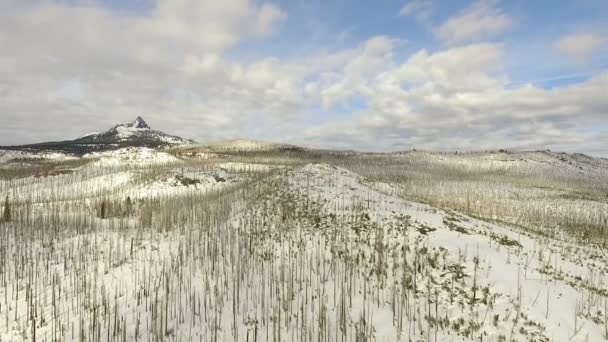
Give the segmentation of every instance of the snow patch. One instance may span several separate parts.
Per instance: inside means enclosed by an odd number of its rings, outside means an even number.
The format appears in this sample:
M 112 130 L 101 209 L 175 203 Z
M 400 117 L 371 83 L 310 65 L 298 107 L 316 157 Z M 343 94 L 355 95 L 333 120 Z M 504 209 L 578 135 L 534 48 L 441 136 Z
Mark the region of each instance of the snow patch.
M 34 152 L 28 151 L 6 150 L 0 150 L 0 163 L 4 163 L 20 159 L 47 160 L 55 160 L 59 161 L 72 160 L 79 159 L 76 157 L 65 153 L 57 152 Z
M 140 147 L 130 147 L 112 151 L 96 152 L 85 154 L 82 158 L 89 159 L 99 159 L 91 164 L 96 167 L 112 167 L 112 166 L 144 164 L 149 165 L 158 164 L 178 163 L 182 161 L 166 152 L 158 151 L 152 148 Z

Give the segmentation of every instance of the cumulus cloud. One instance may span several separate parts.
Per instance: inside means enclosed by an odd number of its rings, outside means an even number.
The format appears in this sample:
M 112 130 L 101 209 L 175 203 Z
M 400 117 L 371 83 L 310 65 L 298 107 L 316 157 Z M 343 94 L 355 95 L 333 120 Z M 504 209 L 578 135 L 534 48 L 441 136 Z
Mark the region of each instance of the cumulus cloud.
M 356 48 L 319 57 L 320 63 L 317 67 L 318 80 L 308 85 L 311 89 L 320 89 L 318 94 L 324 108 L 330 110 L 339 105 L 355 94 L 362 91 L 368 86 L 367 82 L 372 77 L 382 71 L 393 62 L 393 51 L 399 41 L 387 36 L 376 36 L 369 39 Z
M 579 33 L 565 36 L 555 42 L 554 47 L 561 53 L 566 55 L 578 64 L 585 64 L 593 53 L 600 49 L 604 48 L 608 43 L 608 39 L 598 34 L 590 33 Z
M 434 9 L 432 0 L 410 0 L 404 4 L 398 13 L 399 16 L 413 16 L 417 20 L 424 23 L 428 22 L 433 14 Z
M 498 0 L 479 0 L 457 14 L 449 18 L 442 24 L 433 30 L 435 35 L 438 39 L 446 44 L 451 45 L 470 42 L 495 36 L 504 32 L 510 28 L 513 23 L 513 19 L 501 9 L 498 6 Z
M 271 34 L 275 31 L 277 24 L 282 23 L 287 19 L 287 14 L 275 5 L 267 3 L 264 3 L 254 17 L 256 17 L 255 33 L 261 36 L 266 36 Z
M 61 139 L 79 135 L 84 131 L 99 129 L 141 114 L 148 120 L 171 132 L 201 139 L 221 131 L 238 131 L 241 123 L 257 113 L 263 113 L 271 119 L 281 118 L 277 112 L 295 112 L 297 104 L 294 88 L 289 77 L 278 76 L 277 62 L 263 60 L 244 65 L 227 62 L 223 55 L 225 50 L 243 41 L 267 38 L 276 32 L 287 18 L 287 14 L 273 3 L 244 0 L 208 1 L 188 0 L 158 0 L 150 2 L 151 7 L 136 13 L 125 13 L 105 8 L 97 2 L 7 1 L 0 5 L 0 28 L 3 53 L 0 57 L 0 111 L 4 125 L 0 134 L 0 144 L 17 144 L 49 139 Z M 203 132 L 188 129 L 194 123 L 207 129 Z
M 249 64 L 245 64 L 227 61 L 214 54 L 210 54 L 199 57 L 189 55 L 179 70 L 187 76 L 182 80 L 182 88 L 193 94 L 204 96 L 204 101 L 215 99 L 230 99 L 233 103 L 238 103 L 244 113 L 262 112 L 271 119 L 287 119 L 293 115 L 299 114 L 304 105 L 305 95 L 302 84 L 303 68 L 297 65 L 283 63 L 275 58 L 269 58 L 261 59 Z
M 74 137 L 143 115 L 152 126 L 168 132 L 203 141 L 227 137 L 254 137 L 331 148 L 386 150 L 417 148 L 460 150 L 467 149 L 552 147 L 608 155 L 605 144 L 596 143 L 605 135 L 605 114 L 608 110 L 608 73 L 601 73 L 583 82 L 553 89 L 545 89 L 529 84 L 513 86 L 504 67 L 505 45 L 494 43 L 464 44 L 463 34 L 445 40 L 460 43 L 435 51 L 421 49 L 402 59 L 403 41 L 384 35 L 371 37 L 350 48 L 311 51 L 308 55 L 286 58 L 269 57 L 264 54 L 244 61 L 227 57 L 227 50 L 245 41 L 266 39 L 279 31 L 288 14 L 268 1 L 228 0 L 220 3 L 194 0 L 156 0 L 149 9 L 139 14 L 117 12 L 92 4 L 40 1 L 15 1 L 9 6 L 0 0 L 0 39 L 3 49 L 0 59 L 0 144 L 15 144 Z M 502 12 L 484 1 L 465 11 L 503 16 Z
M 515 89 L 507 87 L 509 82 L 503 67 L 503 46 L 499 44 L 476 44 L 446 50 L 431 54 L 424 50 L 414 54 L 401 64 L 389 67 L 368 81 L 367 104 L 351 119 L 332 122 L 307 130 L 308 140 L 320 143 L 327 137 L 338 137 L 343 145 L 360 146 L 370 150 L 388 150 L 418 148 L 449 150 L 459 149 L 474 150 L 500 148 L 542 148 L 553 146 L 573 150 L 592 138 L 591 128 L 600 126 L 605 119 L 604 114 L 608 108 L 608 100 L 602 94 L 608 85 L 608 73 L 601 74 L 585 82 L 566 87 L 548 90 L 528 84 Z

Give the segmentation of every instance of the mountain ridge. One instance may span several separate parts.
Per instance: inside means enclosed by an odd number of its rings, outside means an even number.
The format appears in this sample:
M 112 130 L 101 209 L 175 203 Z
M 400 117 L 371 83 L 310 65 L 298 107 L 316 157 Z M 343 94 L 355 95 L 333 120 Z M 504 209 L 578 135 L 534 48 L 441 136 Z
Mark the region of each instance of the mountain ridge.
M 4 149 L 41 151 L 46 150 L 67 152 L 77 154 L 83 154 L 95 151 L 102 151 L 113 150 L 125 147 L 142 147 L 161 148 L 192 144 L 196 143 L 194 140 L 182 138 L 178 136 L 168 134 L 161 131 L 152 129 L 141 116 L 137 116 L 135 120 L 129 123 L 117 124 L 106 131 L 100 132 L 89 133 L 72 140 L 55 141 L 13 146 L 9 146 L 1 147 Z

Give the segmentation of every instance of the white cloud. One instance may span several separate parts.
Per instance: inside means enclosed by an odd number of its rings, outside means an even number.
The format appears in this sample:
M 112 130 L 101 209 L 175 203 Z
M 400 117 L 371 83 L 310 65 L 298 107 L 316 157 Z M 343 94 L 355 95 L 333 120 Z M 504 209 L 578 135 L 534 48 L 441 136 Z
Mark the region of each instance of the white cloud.
M 136 29 L 140 29 L 145 33 L 155 34 L 169 38 L 174 42 L 182 40 L 211 49 L 222 49 L 233 45 L 243 38 L 249 35 L 260 36 L 266 36 L 271 34 L 286 20 L 287 16 L 279 7 L 270 3 L 264 3 L 260 6 L 249 0 L 208 1 L 188 0 L 158 0 L 157 5 L 153 14 L 150 18 L 143 18 L 133 23 Z
M 2 121 L 11 123 L 0 130 L 0 144 L 22 143 L 78 136 L 84 131 L 97 130 L 140 114 L 153 123 L 171 132 L 197 138 L 203 138 L 221 132 L 229 134 L 242 128 L 242 124 L 253 116 L 262 115 L 268 120 L 281 120 L 285 113 L 297 112 L 300 103 L 291 79 L 278 70 L 280 63 L 266 59 L 251 62 L 247 65 L 229 62 L 223 57 L 224 51 L 243 41 L 265 38 L 275 33 L 288 16 L 285 12 L 270 2 L 246 0 L 207 1 L 191 0 L 158 0 L 150 3 L 153 7 L 136 14 L 113 11 L 93 2 L 34 1 L 0 1 L 0 28 L 3 53 L 0 59 L 0 110 Z M 206 130 L 191 129 L 198 126 Z
M 398 41 L 386 36 L 376 36 L 369 39 L 356 48 L 349 50 L 322 57 L 322 63 L 319 67 L 319 86 L 322 90 L 320 92 L 321 101 L 324 108 L 331 109 L 335 106 L 341 104 L 347 99 L 357 93 L 363 91 L 367 86 L 367 81 L 372 77 L 382 71 L 393 62 L 393 54 L 394 48 Z
M 424 23 L 428 22 L 433 14 L 434 9 L 432 0 L 410 0 L 405 3 L 398 13 L 399 16 L 413 16 L 417 20 Z
M 263 3 L 256 15 L 256 33 L 261 36 L 266 36 L 272 34 L 275 30 L 277 25 L 283 23 L 287 18 L 287 14 L 275 5 L 267 3 Z
M 437 38 L 446 44 L 451 45 L 469 42 L 494 36 L 502 33 L 509 29 L 513 23 L 513 19 L 507 14 L 497 7 L 497 1 L 493 0 L 478 0 L 470 6 L 459 13 L 449 18 L 442 24 L 438 27 L 434 29 L 434 33 Z
M 192 0 L 160 0 L 144 15 L 122 14 L 94 5 L 68 5 L 63 2 L 13 2 L 10 7 L 0 0 L 0 40 L 3 50 L 0 56 L 0 144 L 21 143 L 76 137 L 85 132 L 102 129 L 140 114 L 154 126 L 172 133 L 203 140 L 261 134 L 254 137 L 328 147 L 386 150 L 409 148 L 470 149 L 527 146 L 565 146 L 571 149 L 601 151 L 608 156 L 605 144 L 589 147 L 589 141 L 606 135 L 597 129 L 606 128 L 604 113 L 608 112 L 608 73 L 600 74 L 585 82 L 551 90 L 528 85 L 513 87 L 503 66 L 504 47 L 499 44 L 472 44 L 431 52 L 423 49 L 413 53 L 405 60 L 399 60 L 401 41 L 388 36 L 372 37 L 351 48 L 340 50 L 314 50 L 308 55 L 284 59 L 261 55 L 246 62 L 228 58 L 226 51 L 244 41 L 260 39 L 276 33 L 288 15 L 274 5 L 244 0 L 216 2 Z M 469 29 L 446 40 L 450 44 L 488 35 L 489 29 Z M 477 3 L 469 12 L 503 16 L 502 12 L 485 3 Z M 309 122 L 313 112 L 316 119 L 327 115 L 314 125 Z M 337 111 L 342 119 L 332 119 Z
M 550 90 L 539 88 L 529 84 L 515 89 L 507 87 L 509 81 L 503 70 L 503 47 L 498 44 L 475 44 L 430 54 L 423 50 L 413 55 L 400 65 L 396 64 L 374 75 L 368 82 L 367 92 L 359 93 L 353 90 L 355 96 L 365 96 L 367 105 L 350 119 L 330 122 L 307 130 L 307 140 L 322 145 L 324 141 L 339 142 L 344 146 L 357 146 L 372 150 L 386 150 L 420 148 L 454 150 L 478 150 L 497 148 L 535 148 L 556 146 L 563 149 L 584 151 L 590 138 L 596 135 L 593 128 L 601 127 L 605 120 L 604 114 L 608 109 L 608 99 L 602 94 L 608 86 L 608 73 L 601 74 L 583 83 Z M 595 146 L 594 153 L 608 154 L 607 146 L 599 147 Z
M 189 56 L 180 69 L 186 76 L 183 81 L 182 87 L 192 93 L 206 98 L 225 99 L 234 103 L 238 102 L 248 112 L 264 112 L 269 118 L 278 117 L 285 119 L 292 115 L 299 113 L 304 105 L 305 96 L 302 75 L 303 70 L 301 66 L 283 63 L 275 58 L 269 58 L 261 59 L 249 64 L 224 61 L 216 54 L 210 54 L 199 57 Z
M 578 34 L 574 34 L 563 37 L 554 43 L 554 47 L 561 53 L 566 55 L 578 64 L 585 64 L 593 53 L 604 47 L 608 44 L 608 39 L 598 34 L 588 33 L 582 33 Z
M 62 48 L 75 49 L 80 53 L 89 53 L 94 56 L 100 54 L 106 55 L 121 50 L 119 55 L 151 61 L 166 58 L 184 51 L 217 52 L 233 46 L 244 39 L 267 36 L 275 32 L 286 19 L 286 14 L 274 4 L 265 3 L 258 7 L 252 0 L 206 1 L 190 0 L 157 0 L 149 11 L 140 15 L 129 15 L 109 10 L 101 6 L 79 3 L 74 5 L 61 2 L 35 1 L 15 4 L 6 9 L 1 26 L 9 47 L 52 55 Z

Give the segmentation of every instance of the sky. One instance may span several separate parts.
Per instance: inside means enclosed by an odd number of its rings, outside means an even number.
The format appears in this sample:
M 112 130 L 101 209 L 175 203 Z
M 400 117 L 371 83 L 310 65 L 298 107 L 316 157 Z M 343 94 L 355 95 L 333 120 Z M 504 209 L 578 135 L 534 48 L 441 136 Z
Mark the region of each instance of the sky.
M 323 0 L 130 0 L 0 0 L 0 145 L 12 145 L 73 138 L 142 116 L 153 128 L 201 142 L 240 138 L 292 143 L 311 147 L 381 151 L 420 149 L 448 151 L 472 151 L 496 149 L 528 150 L 547 149 L 608 157 L 608 1 L 602 0 L 504 0 L 385 0 L 377 1 Z

